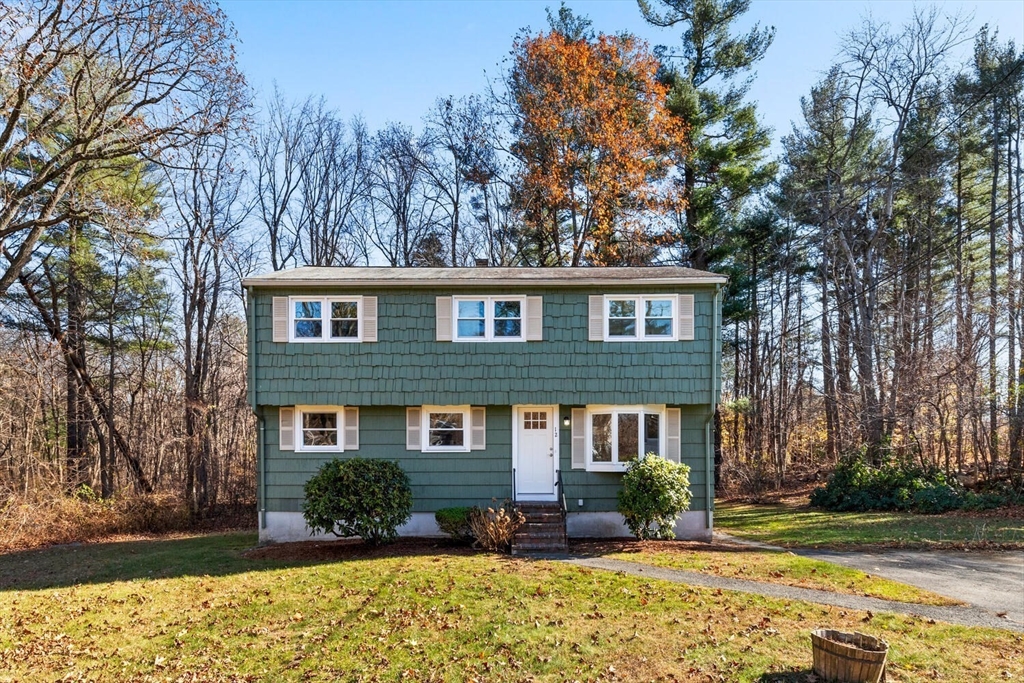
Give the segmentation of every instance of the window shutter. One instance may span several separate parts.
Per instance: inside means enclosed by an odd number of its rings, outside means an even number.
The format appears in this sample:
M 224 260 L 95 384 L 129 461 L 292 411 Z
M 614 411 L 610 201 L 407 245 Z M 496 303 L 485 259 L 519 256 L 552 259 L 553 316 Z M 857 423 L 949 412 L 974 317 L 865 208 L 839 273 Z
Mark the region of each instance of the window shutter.
M 678 321 L 679 329 L 678 340 L 694 340 L 694 296 L 691 294 L 682 294 L 678 296 Z
M 471 407 L 471 433 L 470 442 L 471 450 L 484 450 L 486 447 L 486 409 L 483 407 Z
M 279 436 L 280 440 L 279 449 L 282 451 L 295 451 L 295 409 L 291 407 L 281 407 L 279 410 Z
M 678 408 L 668 408 L 666 412 L 666 449 L 665 458 L 673 462 L 679 463 L 681 459 L 681 410 Z
M 452 297 L 436 297 L 436 341 L 452 341 Z
M 586 469 L 586 413 L 585 409 L 575 408 L 571 410 L 572 434 L 571 463 L 572 469 Z
M 589 296 L 589 341 L 603 341 L 604 335 L 604 296 Z
M 376 296 L 367 296 L 362 298 L 362 319 L 360 322 L 362 335 L 361 336 L 361 341 L 366 342 L 378 342 L 378 304 Z
M 407 408 L 407 418 L 406 422 L 407 440 L 406 450 L 421 450 L 421 412 L 420 408 Z
M 344 433 L 343 450 L 359 450 L 359 409 L 355 407 L 346 407 L 344 410 Z
M 289 301 L 288 297 L 273 297 L 272 304 L 272 323 L 273 327 L 272 338 L 274 342 L 288 342 L 288 311 Z
M 526 341 L 543 341 L 543 297 L 527 297 L 526 302 Z

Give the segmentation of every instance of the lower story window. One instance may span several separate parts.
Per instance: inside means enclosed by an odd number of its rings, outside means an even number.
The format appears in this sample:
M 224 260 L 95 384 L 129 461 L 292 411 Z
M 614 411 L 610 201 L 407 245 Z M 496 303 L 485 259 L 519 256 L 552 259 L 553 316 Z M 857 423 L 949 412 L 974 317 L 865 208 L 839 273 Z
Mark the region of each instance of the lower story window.
M 342 406 L 296 406 L 295 411 L 295 449 L 299 451 L 330 451 L 341 452 L 349 448 L 358 448 L 355 432 L 358 428 L 356 413 L 356 409 Z M 346 411 L 353 414 L 348 416 L 349 424 L 346 424 Z M 346 429 L 353 433 L 347 434 Z
M 621 470 L 630 462 L 645 454 L 651 453 L 662 455 L 662 425 L 664 408 L 659 406 L 630 407 L 602 406 L 588 408 L 587 435 L 589 446 L 588 468 L 596 470 Z
M 470 425 L 470 406 L 443 407 L 423 406 L 423 431 L 425 438 L 424 451 L 468 451 L 470 441 L 468 432 Z

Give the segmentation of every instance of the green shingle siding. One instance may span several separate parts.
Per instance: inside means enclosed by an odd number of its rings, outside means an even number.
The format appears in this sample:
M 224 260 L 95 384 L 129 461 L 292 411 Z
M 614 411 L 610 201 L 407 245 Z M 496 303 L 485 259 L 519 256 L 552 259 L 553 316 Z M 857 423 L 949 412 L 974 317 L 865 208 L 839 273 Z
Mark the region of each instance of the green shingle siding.
M 544 297 L 544 342 L 468 343 L 435 341 L 435 297 L 461 293 L 449 289 L 359 292 L 378 297 L 378 343 L 273 343 L 271 297 L 306 294 L 321 296 L 331 292 L 257 289 L 249 304 L 254 315 L 253 362 L 250 367 L 250 397 L 265 420 L 266 511 L 300 512 L 304 484 L 323 463 L 334 457 L 370 457 L 397 460 L 412 479 L 415 512 L 431 512 L 454 505 L 483 505 L 512 496 L 512 404 L 560 405 L 560 465 L 569 512 L 614 512 L 622 475 L 571 470 L 571 429 L 561 428 L 561 417 L 570 417 L 571 407 L 592 404 L 665 404 L 682 408 L 681 445 L 683 462 L 691 466 L 692 510 L 705 510 L 705 425 L 710 413 L 713 354 L 713 288 L 613 287 L 524 290 L 519 293 Z M 619 292 L 624 294 L 693 293 L 695 298 L 695 340 L 676 342 L 589 342 L 588 337 L 588 295 Z M 280 452 L 277 405 L 344 405 L 360 407 L 360 450 L 341 454 Z M 487 449 L 464 453 L 422 453 L 405 450 L 405 405 L 487 405 Z M 508 293 L 504 290 L 474 289 L 480 295 Z
M 293 290 L 257 290 L 253 303 L 256 319 L 256 367 L 252 375 L 256 405 L 333 404 L 364 405 L 474 404 L 478 405 L 631 403 L 710 404 L 710 393 L 713 289 L 678 288 L 675 292 L 695 294 L 695 340 L 676 342 L 588 342 L 588 297 L 595 289 L 556 289 L 523 292 L 544 297 L 544 342 L 482 343 L 435 342 L 435 297 L 454 293 L 450 290 L 366 291 L 378 297 L 378 342 L 358 344 L 304 343 L 272 343 L 271 297 L 304 294 Z M 674 293 L 662 288 L 619 288 L 622 293 Z M 480 295 L 503 293 L 483 290 Z
M 489 505 L 493 497 L 501 500 L 512 495 L 511 406 L 488 406 L 486 415 L 487 429 L 487 450 L 459 453 L 425 453 L 405 450 L 405 408 L 394 406 L 360 408 L 360 450 L 340 454 L 279 451 L 278 414 L 276 409 L 266 410 L 266 474 L 268 490 L 267 510 L 273 512 L 295 512 L 301 510 L 304 484 L 322 464 L 334 458 L 364 457 L 396 460 L 409 476 L 412 484 L 415 512 L 433 512 L 443 507 L 469 505 Z M 615 511 L 622 475 L 571 470 L 571 429 L 561 428 L 560 433 L 560 464 L 569 512 L 606 512 Z M 692 510 L 704 510 L 704 469 L 703 417 L 700 410 L 683 407 L 682 460 L 691 466 Z M 561 417 L 571 415 L 571 406 L 560 406 Z M 577 505 L 579 498 L 584 500 L 583 508 Z M 699 421 L 701 429 L 692 428 Z

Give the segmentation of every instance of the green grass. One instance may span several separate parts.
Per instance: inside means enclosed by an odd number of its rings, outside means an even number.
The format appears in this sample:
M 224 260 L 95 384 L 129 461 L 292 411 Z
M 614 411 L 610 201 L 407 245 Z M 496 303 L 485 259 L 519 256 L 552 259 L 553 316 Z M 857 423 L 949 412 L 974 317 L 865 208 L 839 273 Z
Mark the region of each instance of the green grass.
M 743 548 L 723 550 L 694 549 L 688 544 L 664 542 L 647 544 L 631 552 L 620 552 L 607 555 L 612 558 L 670 568 L 695 571 L 719 576 L 772 583 L 912 603 L 936 605 L 949 605 L 962 604 L 955 600 L 908 585 L 867 574 L 861 571 L 827 562 L 802 557 L 786 552 L 759 551 Z
M 323 680 L 452 681 L 673 680 L 804 681 L 811 665 L 809 630 L 820 626 L 867 631 L 891 643 L 889 681 L 959 680 L 996 681 L 1018 675 L 1024 662 L 1024 638 L 1008 631 L 957 627 L 910 617 L 837 610 L 809 604 L 702 589 L 545 561 L 532 561 L 442 547 L 400 545 L 385 553 L 355 553 L 323 544 L 318 553 L 288 556 L 289 548 L 279 548 L 260 560 L 242 554 L 256 539 L 249 533 L 138 542 L 102 543 L 0 555 L 0 681 L 96 680 L 275 681 Z
M 731 503 L 716 504 L 715 525 L 718 530 L 746 539 L 787 547 L 849 547 L 863 545 L 880 545 L 940 548 L 1002 546 L 1009 548 L 1024 548 L 1024 519 L 994 516 L 975 516 L 953 513 L 935 516 L 893 512 L 875 512 L 861 513 L 824 511 L 784 504 L 770 505 L 751 505 Z

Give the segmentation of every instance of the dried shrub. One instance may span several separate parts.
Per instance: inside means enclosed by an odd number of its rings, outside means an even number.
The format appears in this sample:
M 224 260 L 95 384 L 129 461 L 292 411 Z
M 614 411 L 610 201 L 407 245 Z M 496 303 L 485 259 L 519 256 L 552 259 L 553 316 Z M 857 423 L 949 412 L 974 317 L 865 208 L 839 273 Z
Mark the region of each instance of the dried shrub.
M 177 497 L 169 494 L 155 494 L 120 496 L 106 500 L 100 499 L 86 486 L 70 496 L 59 493 L 42 494 L 26 497 L 10 496 L 0 507 L 0 551 L 86 541 L 120 534 L 159 533 L 188 530 L 193 527 L 193 520 L 186 505 Z
M 475 539 L 474 545 L 493 551 L 506 551 L 510 550 L 515 533 L 525 522 L 525 517 L 511 501 L 507 499 L 496 509 L 489 506 L 486 510 L 476 507 L 471 510 L 469 517 L 469 525 Z

